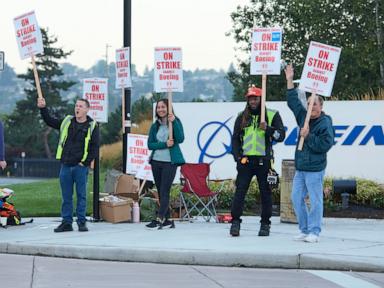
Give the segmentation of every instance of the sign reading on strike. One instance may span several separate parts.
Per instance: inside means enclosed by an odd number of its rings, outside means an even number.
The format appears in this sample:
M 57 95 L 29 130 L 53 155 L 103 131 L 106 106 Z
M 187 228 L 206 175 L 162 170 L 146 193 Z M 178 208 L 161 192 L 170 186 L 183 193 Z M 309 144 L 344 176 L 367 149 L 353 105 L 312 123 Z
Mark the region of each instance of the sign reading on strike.
M 154 88 L 155 92 L 183 92 L 183 81 L 182 58 L 182 52 L 181 48 L 164 47 L 162 48 L 155 48 L 154 80 Z
M 4 56 L 4 52 L 2 51 L 0 51 L 0 71 L 3 71 L 4 69 L 4 61 L 5 63 Z
M 91 78 L 89 79 L 83 79 L 83 98 L 88 100 L 90 104 L 90 109 L 88 115 L 98 122 L 103 123 L 108 123 L 108 78 Z
M 130 50 L 129 46 L 124 48 L 118 49 L 116 51 L 116 63 L 115 61 L 116 69 L 116 88 L 125 88 L 132 87 L 131 77 L 130 66 Z
M 334 81 L 341 52 L 341 48 L 323 44 L 317 42 L 311 41 L 305 62 L 304 68 L 302 72 L 299 89 L 308 92 L 329 97 L 331 94 Z
M 127 165 L 126 174 L 136 174 L 136 178 L 141 179 L 145 179 L 153 182 L 153 177 L 151 167 L 149 163 L 148 164 L 150 153 L 147 146 L 148 136 L 144 135 L 134 134 L 129 133 L 127 140 L 127 162 L 126 160 Z
M 34 11 L 25 14 L 14 18 L 14 24 L 16 33 L 16 37 L 20 53 L 21 59 L 25 59 L 34 55 L 44 52 L 42 37 L 40 29 L 38 25 Z
M 279 75 L 281 70 L 280 67 L 281 56 L 282 36 L 282 28 L 277 27 L 275 28 L 254 28 L 252 35 L 251 60 L 251 75 L 260 75 L 264 74 L 269 75 Z

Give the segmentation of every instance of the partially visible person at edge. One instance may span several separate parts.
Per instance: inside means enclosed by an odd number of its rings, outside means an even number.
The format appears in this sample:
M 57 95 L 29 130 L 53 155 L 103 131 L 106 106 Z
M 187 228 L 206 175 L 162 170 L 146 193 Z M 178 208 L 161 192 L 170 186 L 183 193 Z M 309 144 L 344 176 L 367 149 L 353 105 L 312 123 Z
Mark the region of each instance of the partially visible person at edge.
M 301 128 L 300 131 L 298 141 L 301 136 L 305 138 L 303 147 L 301 151 L 296 149 L 295 154 L 295 166 L 296 170 L 293 182 L 291 198 L 296 216 L 299 224 L 300 234 L 294 237 L 294 240 L 309 242 L 318 242 L 321 229 L 321 225 L 323 214 L 323 180 L 327 163 L 327 153 L 334 144 L 334 131 L 331 117 L 327 115 L 322 111 L 323 107 L 323 98 L 316 95 L 314 102 L 309 123 L 309 129 Z M 307 111 L 298 98 L 298 93 L 293 84 L 294 71 L 292 65 L 288 65 L 285 71 L 287 83 L 287 102 L 289 107 L 293 113 L 299 126 L 303 127 Z M 309 194 L 310 203 L 309 207 L 306 205 L 305 198 Z
M 235 122 L 232 140 L 232 153 L 237 164 L 236 191 L 232 203 L 231 213 L 232 217 L 230 235 L 235 236 L 240 236 L 241 217 L 243 213 L 244 205 L 244 200 L 253 176 L 256 175 L 260 192 L 261 206 L 262 204 L 259 236 L 269 236 L 271 223 L 270 219 L 272 215 L 272 192 L 267 179 L 270 169 L 272 169 L 273 153 L 272 142 L 282 142 L 285 137 L 285 132 L 282 120 L 278 112 L 270 109 L 265 109 L 265 122 L 260 122 L 261 102 L 261 90 L 253 85 L 248 90 L 245 96 L 247 100 L 246 108 L 238 116 Z
M 160 229 L 165 228 L 175 228 L 174 221 L 169 221 L 170 215 L 169 203 L 170 199 L 170 190 L 176 173 L 177 167 L 185 163 L 183 155 L 179 146 L 184 140 L 184 133 L 182 123 L 173 113 L 168 111 L 168 99 L 162 99 L 157 102 L 155 110 L 156 112 L 156 120 L 152 125 L 149 132 L 148 143 L 148 149 L 152 151 L 150 158 L 150 162 L 154 179 L 158 192 L 160 200 L 160 206 L 157 215 L 157 219 L 153 219 L 146 227 L 152 229 L 156 228 Z M 173 139 L 169 139 L 169 134 L 168 121 L 172 122 L 173 132 Z
M 62 197 L 62 205 L 61 210 L 62 222 L 58 227 L 54 229 L 54 232 L 60 232 L 73 231 L 72 223 L 73 221 L 73 196 L 74 184 L 76 187 L 77 204 L 76 211 L 78 231 L 83 232 L 89 231 L 86 224 L 86 187 L 89 167 L 93 159 L 97 156 L 97 152 L 99 148 L 98 129 L 97 122 L 87 115 L 90 105 L 87 99 L 78 99 L 75 104 L 74 115 L 68 115 L 62 119 L 58 119 L 51 117 L 46 106 L 46 102 L 44 98 L 37 99 L 37 105 L 40 109 L 41 116 L 47 125 L 53 128 L 60 130 L 59 137 L 59 141 L 56 156 L 61 162 L 60 174 L 59 175 Z
M 6 168 L 7 164 L 5 160 L 5 150 L 4 135 L 4 131 L 3 124 L 0 120 L 0 168 L 4 170 Z

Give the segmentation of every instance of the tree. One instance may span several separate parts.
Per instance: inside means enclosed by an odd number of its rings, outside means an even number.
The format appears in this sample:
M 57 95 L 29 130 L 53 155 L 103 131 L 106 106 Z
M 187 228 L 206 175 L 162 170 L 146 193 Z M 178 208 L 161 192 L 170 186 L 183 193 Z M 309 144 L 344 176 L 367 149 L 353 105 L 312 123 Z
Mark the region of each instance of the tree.
M 17 102 L 16 107 L 12 114 L 7 117 L 5 123 L 8 143 L 12 143 L 11 153 L 18 155 L 20 151 L 25 151 L 29 156 L 36 157 L 40 157 L 44 155 L 48 158 L 52 157 L 52 151 L 57 144 L 58 133 L 51 135 L 52 128 L 48 127 L 41 119 L 36 103 L 37 96 L 37 92 L 32 68 L 28 68 L 27 73 L 17 76 L 28 83 L 24 91 L 27 97 Z M 42 93 L 47 102 L 47 106 L 51 114 L 55 117 L 61 118 L 68 113 L 73 113 L 69 109 L 67 102 L 61 99 L 60 92 L 68 90 L 75 82 L 61 80 L 63 73 L 57 61 L 70 55 L 72 52 L 65 52 L 60 48 L 53 47 L 57 41 L 56 37 L 48 35 L 48 30 L 41 29 L 44 48 L 44 54 L 36 58 L 36 64 L 41 84 Z
M 239 45 L 238 50 L 250 55 L 251 35 L 251 29 L 255 18 L 255 25 L 265 27 L 279 26 L 284 28 L 282 58 L 290 61 L 295 65 L 296 77 L 300 77 L 310 40 L 316 41 L 335 46 L 342 47 L 342 51 L 332 95 L 345 99 L 353 95 L 366 93 L 372 90 L 376 91 L 384 85 L 384 67 L 383 36 L 384 8 L 381 0 L 360 0 L 320 1 L 294 0 L 290 1 L 276 0 L 267 1 L 257 0 L 251 0 L 249 5 L 238 7 L 236 11 L 232 13 L 233 26 L 231 33 Z M 238 71 L 228 73 L 228 78 L 234 86 L 234 99 L 239 99 L 245 92 L 249 84 L 254 83 L 260 85 L 261 77 L 249 75 L 249 57 L 238 60 Z M 268 76 L 267 99 L 283 99 L 285 92 L 285 77 Z M 272 92 L 272 98 L 268 95 Z

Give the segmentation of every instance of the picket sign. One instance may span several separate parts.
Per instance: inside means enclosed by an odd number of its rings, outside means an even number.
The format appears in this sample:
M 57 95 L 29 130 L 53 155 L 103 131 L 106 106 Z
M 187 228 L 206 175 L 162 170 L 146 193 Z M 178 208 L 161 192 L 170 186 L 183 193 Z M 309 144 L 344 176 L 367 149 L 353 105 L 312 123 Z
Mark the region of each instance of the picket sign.
M 339 60 L 341 52 L 341 48 L 312 41 L 311 41 L 300 80 L 299 89 L 311 93 L 310 100 L 303 128 L 308 128 L 314 100 L 317 94 L 327 97 L 331 96 L 333 86 Z M 304 137 L 300 137 L 298 148 L 301 152 L 304 142 Z
M 282 28 L 279 27 L 267 28 L 256 27 L 252 29 L 251 65 L 250 74 L 253 75 L 262 75 L 262 91 L 261 106 L 260 123 L 265 122 L 265 113 L 266 89 L 267 75 L 280 75 L 282 36 Z
M 183 81 L 182 58 L 182 52 L 181 48 L 177 47 L 155 47 L 154 84 L 154 88 L 155 92 L 159 93 L 163 92 L 167 92 L 168 96 L 168 113 L 172 113 L 172 92 L 183 92 Z M 173 141 L 173 126 L 170 120 L 168 124 L 169 130 L 169 139 Z
M 88 113 L 90 117 L 91 117 L 95 120 L 100 123 L 108 123 L 108 78 L 87 78 L 83 80 L 83 99 L 87 99 L 90 104 L 90 108 Z
M 116 77 L 116 88 L 122 88 L 122 130 L 124 134 L 125 122 L 125 88 L 131 88 L 132 84 L 130 68 L 130 47 L 124 47 L 116 50 L 115 60 L 116 59 L 115 63 Z
M 34 75 L 38 97 L 41 98 L 43 97 L 40 85 L 40 82 L 36 66 L 34 55 L 41 54 L 44 52 L 42 37 L 41 32 L 36 19 L 35 13 L 36 12 L 32 11 L 14 18 L 14 25 L 16 34 L 16 38 L 21 58 L 21 59 L 25 59 L 31 57 L 32 61 Z

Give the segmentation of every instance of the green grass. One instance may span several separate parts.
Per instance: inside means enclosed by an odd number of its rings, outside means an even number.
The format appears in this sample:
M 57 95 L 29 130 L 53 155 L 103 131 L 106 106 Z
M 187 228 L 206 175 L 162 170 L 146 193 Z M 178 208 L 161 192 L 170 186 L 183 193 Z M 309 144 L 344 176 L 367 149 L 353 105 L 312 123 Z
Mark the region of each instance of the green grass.
M 15 194 L 9 200 L 9 202 L 13 203 L 18 211 L 21 213 L 22 218 L 27 217 L 45 217 L 60 216 L 61 206 L 61 191 L 58 178 L 44 181 L 24 184 L 7 185 L 7 188 L 14 190 Z M 93 207 L 93 194 L 90 192 L 93 191 L 93 177 L 91 173 L 88 178 L 87 193 L 87 215 L 91 215 Z M 100 192 L 103 192 L 104 184 L 105 173 L 100 173 Z M 74 191 L 74 207 L 76 207 L 76 194 Z

